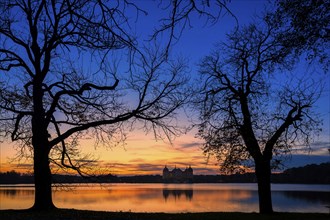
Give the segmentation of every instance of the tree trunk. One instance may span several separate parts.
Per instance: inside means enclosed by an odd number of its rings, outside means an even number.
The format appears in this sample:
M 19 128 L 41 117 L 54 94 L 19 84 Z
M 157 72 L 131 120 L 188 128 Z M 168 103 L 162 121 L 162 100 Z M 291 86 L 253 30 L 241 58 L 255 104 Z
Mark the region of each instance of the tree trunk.
M 41 143 L 34 143 L 33 148 L 34 146 L 34 169 L 35 191 L 35 200 L 32 209 L 39 210 L 45 210 L 54 209 L 55 207 L 52 201 L 52 193 L 51 186 L 52 180 L 51 173 L 49 165 L 49 159 L 48 155 L 50 151 L 47 149 L 48 145 L 44 145 Z M 36 142 L 42 142 L 41 140 Z
M 271 192 L 271 175 L 270 160 L 261 160 L 263 161 L 256 162 L 256 173 L 258 184 L 259 207 L 259 212 L 263 214 L 269 214 L 273 213 L 272 203 Z
M 49 160 L 49 155 L 50 149 L 48 137 L 47 123 L 45 121 L 45 113 L 43 107 L 43 103 L 42 99 L 43 95 L 42 87 L 42 83 L 35 83 L 33 94 L 34 108 L 34 114 L 32 117 L 32 143 L 34 151 L 34 170 L 35 192 L 35 200 L 32 209 L 41 210 L 45 210 L 54 209 L 55 207 L 52 201 L 52 191 L 51 189 L 52 179 Z

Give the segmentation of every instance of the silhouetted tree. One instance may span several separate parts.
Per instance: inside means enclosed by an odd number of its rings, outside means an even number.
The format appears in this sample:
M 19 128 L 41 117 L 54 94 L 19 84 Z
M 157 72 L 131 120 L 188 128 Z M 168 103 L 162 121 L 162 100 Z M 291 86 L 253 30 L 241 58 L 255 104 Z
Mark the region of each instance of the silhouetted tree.
M 275 11 L 268 14 L 267 19 L 274 24 L 275 28 L 282 30 L 282 34 L 278 35 L 279 40 L 290 47 L 294 46 L 297 53 L 307 53 L 306 59 L 310 62 L 315 61 L 315 60 L 322 64 L 325 71 L 329 70 L 330 62 L 329 55 L 330 23 L 330 1 L 326 0 L 306 0 L 302 1 L 298 0 L 276 0 L 277 7 Z
M 183 28 L 189 23 L 189 15 L 194 12 L 204 16 L 211 22 L 215 22 L 219 16 L 218 11 L 214 7 L 220 9 L 225 5 L 220 1 L 181 1 L 161 2 L 160 7 L 168 12 L 169 17 L 162 20 L 160 25 L 151 35 L 151 41 L 158 41 L 161 33 L 165 45 L 144 50 L 134 32 L 132 26 L 138 17 L 148 13 L 139 7 L 136 3 L 124 0 L 110 1 L 86 0 L 5 0 L 0 3 L 1 12 L 0 23 L 0 127 L 1 135 L 19 143 L 20 153 L 32 152 L 33 158 L 35 185 L 35 198 L 34 209 L 49 209 L 54 208 L 51 195 L 51 175 L 50 162 L 64 168 L 73 169 L 82 174 L 86 171 L 82 168 L 95 162 L 89 157 L 79 157 L 80 148 L 78 140 L 84 137 L 93 137 L 99 142 L 115 145 L 125 139 L 125 131 L 140 122 L 146 131 L 153 131 L 157 138 L 178 134 L 179 130 L 175 122 L 175 110 L 183 105 L 187 97 L 183 87 L 187 81 L 184 75 L 186 68 L 184 61 L 173 61 L 169 55 L 169 49 L 173 41 L 179 38 Z
M 205 141 L 203 148 L 206 154 L 215 155 L 219 162 L 222 170 L 226 172 L 241 172 L 249 168 L 254 168 L 257 177 L 259 197 L 259 207 L 260 213 L 273 213 L 270 180 L 272 168 L 278 166 L 281 161 L 281 156 L 290 152 L 293 147 L 308 146 L 313 133 L 318 130 L 319 120 L 316 114 L 312 111 L 312 107 L 319 97 L 321 90 L 320 84 L 310 79 L 307 75 L 300 77 L 292 73 L 298 60 L 297 45 L 284 43 L 283 39 L 279 37 L 283 30 L 279 28 L 267 18 L 266 19 L 240 28 L 229 34 L 225 43 L 221 44 L 208 56 L 204 57 L 200 65 L 200 72 L 203 84 L 202 90 L 196 101 L 200 111 L 200 121 L 197 135 Z

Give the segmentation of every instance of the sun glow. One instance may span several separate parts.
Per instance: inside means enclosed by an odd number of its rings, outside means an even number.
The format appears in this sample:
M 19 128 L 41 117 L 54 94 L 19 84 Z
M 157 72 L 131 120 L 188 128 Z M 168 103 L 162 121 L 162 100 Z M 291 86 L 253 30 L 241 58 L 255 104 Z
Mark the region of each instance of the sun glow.
M 218 174 L 218 167 L 215 161 L 208 161 L 201 149 L 201 145 L 200 140 L 194 138 L 192 133 L 176 138 L 171 144 L 167 141 L 157 140 L 150 134 L 145 134 L 139 131 L 129 133 L 127 140 L 121 145 L 115 147 L 109 148 L 101 146 L 95 147 L 93 140 L 84 140 L 80 141 L 79 148 L 81 151 L 81 156 L 86 155 L 90 155 L 91 159 L 95 159 L 98 163 L 91 163 L 94 165 L 88 169 L 92 173 L 100 174 L 127 175 L 162 175 L 162 170 L 165 165 L 169 167 L 176 167 L 183 169 L 189 166 L 193 167 L 195 174 Z M 3 172 L 14 170 L 21 173 L 33 173 L 32 160 L 12 160 L 17 153 L 12 144 L 5 143 L 1 143 L 0 152 L 1 152 L 0 163 L 0 171 Z M 55 166 L 52 166 L 52 172 L 61 174 L 67 173 Z M 71 171 L 70 174 L 76 174 Z

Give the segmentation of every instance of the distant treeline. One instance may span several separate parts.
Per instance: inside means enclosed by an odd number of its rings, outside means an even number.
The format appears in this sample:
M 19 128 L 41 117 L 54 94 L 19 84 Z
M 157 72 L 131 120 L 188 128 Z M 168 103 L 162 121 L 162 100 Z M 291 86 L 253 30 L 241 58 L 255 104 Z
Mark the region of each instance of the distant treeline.
M 318 165 L 313 164 L 302 167 L 287 169 L 282 173 L 272 174 L 272 183 L 293 183 L 316 184 L 330 184 L 330 163 L 323 163 Z M 80 176 L 70 175 L 65 175 L 53 174 L 53 183 L 126 183 L 162 183 L 163 181 L 161 175 L 148 175 L 126 176 L 104 175 L 86 178 Z M 194 183 L 252 183 L 256 182 L 256 177 L 254 173 L 248 173 L 244 174 L 222 175 L 194 175 Z M 23 184 L 34 183 L 33 175 L 29 174 L 21 174 L 11 170 L 10 172 L 0 173 L 0 184 Z

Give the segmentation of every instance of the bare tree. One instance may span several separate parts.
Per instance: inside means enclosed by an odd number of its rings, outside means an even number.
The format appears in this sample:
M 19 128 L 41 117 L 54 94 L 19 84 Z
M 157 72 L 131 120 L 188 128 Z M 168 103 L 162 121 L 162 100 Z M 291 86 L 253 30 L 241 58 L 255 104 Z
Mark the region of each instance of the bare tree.
M 267 21 L 242 27 L 229 34 L 226 42 L 218 46 L 211 55 L 204 57 L 200 65 L 200 73 L 204 83 L 196 102 L 200 111 L 200 122 L 198 126 L 199 130 L 197 135 L 205 141 L 203 148 L 206 154 L 215 155 L 220 164 L 220 168 L 226 172 L 241 172 L 253 168 L 257 176 L 259 199 L 259 207 L 260 213 L 273 213 L 271 197 L 271 169 L 277 167 L 281 161 L 281 156 L 289 153 L 291 149 L 309 145 L 313 132 L 318 130 L 319 119 L 312 109 L 320 94 L 320 84 L 308 78 L 300 78 L 294 74 L 295 65 L 298 61 L 295 45 L 290 47 L 278 37 L 278 29 L 266 19 Z
M 189 14 L 196 12 L 210 19 L 216 19 L 218 15 L 211 13 L 215 5 L 219 10 L 224 5 L 219 1 L 173 1 L 168 7 L 170 17 L 163 22 L 152 37 L 156 42 L 160 33 L 169 36 L 164 46 L 145 49 L 139 45 L 139 39 L 131 32 L 130 12 L 134 11 L 136 16 L 133 22 L 147 12 L 140 8 L 133 2 L 128 1 L 66 0 L 9 0 L 0 2 L 2 14 L 0 18 L 0 124 L 0 134 L 4 137 L 9 137 L 20 144 L 21 151 L 31 151 L 33 156 L 35 184 L 35 198 L 34 209 L 49 209 L 54 208 L 51 195 L 51 175 L 50 162 L 63 168 L 74 169 L 80 174 L 84 173 L 83 167 L 94 162 L 88 158 L 79 158 L 79 139 L 89 135 L 97 140 L 112 144 L 125 140 L 125 131 L 138 123 L 142 123 L 146 131 L 153 131 L 157 137 L 176 135 L 179 131 L 175 119 L 175 111 L 185 103 L 188 94 L 184 90 L 186 66 L 181 60 L 171 60 L 169 49 L 173 39 L 178 40 L 179 34 L 185 26 L 180 25 L 189 21 Z
M 330 2 L 322 0 L 308 0 L 304 1 L 294 0 L 277 0 L 276 2 L 277 6 L 275 10 L 267 15 L 267 19 L 274 24 L 276 28 L 282 30 L 282 34 L 278 35 L 278 37 L 282 42 L 290 47 L 294 46 L 297 53 L 307 53 L 306 60 L 310 62 L 318 61 L 317 62 L 321 63 L 326 73 L 328 71 L 330 64 L 329 55 L 330 23 Z

